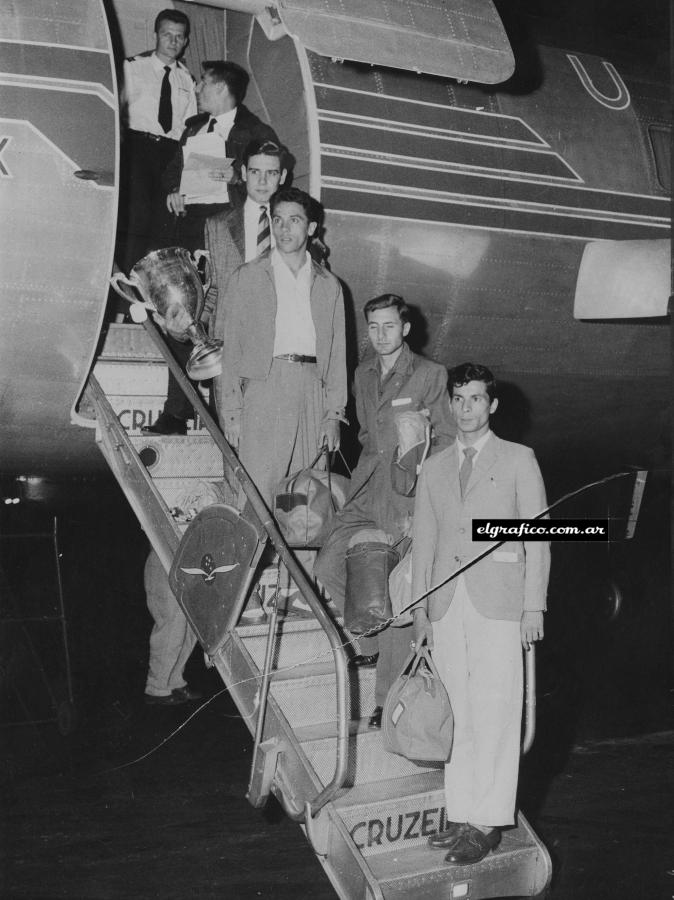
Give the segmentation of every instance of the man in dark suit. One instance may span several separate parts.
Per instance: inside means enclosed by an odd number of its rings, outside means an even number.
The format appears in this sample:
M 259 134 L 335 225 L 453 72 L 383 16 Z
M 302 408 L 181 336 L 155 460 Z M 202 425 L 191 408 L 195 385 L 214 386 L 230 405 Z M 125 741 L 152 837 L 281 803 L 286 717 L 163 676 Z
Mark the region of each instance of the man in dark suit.
M 241 168 L 245 149 L 252 140 L 279 142 L 275 131 L 249 110 L 243 103 L 250 76 L 241 66 L 229 61 L 207 61 L 202 64 L 203 74 L 196 90 L 199 114 L 188 120 L 180 142 L 180 148 L 166 168 L 163 178 L 167 208 L 172 216 L 162 237 L 162 246 L 178 245 L 193 250 L 203 248 L 204 237 L 203 228 L 206 217 L 222 211 L 229 203 L 242 202 L 245 197 Z M 222 164 L 209 172 L 215 192 L 209 202 L 186 203 L 180 189 L 186 151 L 192 137 L 211 132 L 222 139 Z
M 452 704 L 455 723 L 454 741 L 450 758 L 445 767 L 447 829 L 429 839 L 429 845 L 447 851 L 447 864 L 474 865 L 499 844 L 502 827 L 514 824 L 519 761 L 523 686 L 522 648 L 542 638 L 550 560 L 549 543 L 538 541 L 509 541 L 453 579 L 451 574 L 489 547 L 489 543 L 472 540 L 472 519 L 532 519 L 547 508 L 544 484 L 532 449 L 500 439 L 490 429 L 490 416 L 497 408 L 494 377 L 487 367 L 466 363 L 451 370 L 449 380 L 451 409 L 458 429 L 456 443 L 426 461 L 419 477 L 414 514 L 412 564 L 412 597 L 424 597 L 414 611 L 415 644 L 427 640 Z

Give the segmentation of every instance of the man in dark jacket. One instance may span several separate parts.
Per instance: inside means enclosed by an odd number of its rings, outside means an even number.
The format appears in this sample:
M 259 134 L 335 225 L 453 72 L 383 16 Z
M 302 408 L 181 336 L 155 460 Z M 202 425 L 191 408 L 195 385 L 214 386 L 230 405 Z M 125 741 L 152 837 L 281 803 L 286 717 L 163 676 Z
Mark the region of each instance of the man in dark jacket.
M 414 504 L 415 465 L 411 478 L 406 478 L 404 470 L 398 470 L 396 462 L 401 430 L 399 426 L 401 417 L 426 420 L 432 433 L 431 452 L 448 446 L 456 431 L 450 417 L 446 370 L 442 365 L 420 357 L 411 351 L 405 340 L 410 328 L 409 309 L 403 298 L 393 294 L 385 294 L 366 302 L 364 309 L 370 342 L 374 351 L 361 362 L 355 373 L 355 398 L 362 452 L 352 476 L 350 494 L 319 554 L 313 571 L 340 611 L 344 609 L 346 586 L 346 552 L 361 533 L 374 530 L 384 531 L 390 543 L 396 543 L 409 531 Z M 374 661 L 378 649 L 375 707 L 369 727 L 380 728 L 384 698 L 403 665 L 411 637 L 409 628 L 387 628 L 376 637 L 360 639 L 361 656 L 356 658 L 356 665 Z
M 199 113 L 187 121 L 180 143 L 180 148 L 166 168 L 162 181 L 166 192 L 166 206 L 172 217 L 162 238 L 175 237 L 181 240 L 167 240 L 162 246 L 179 245 L 191 250 L 204 248 L 204 218 L 223 210 L 228 204 L 245 200 L 241 169 L 245 149 L 251 140 L 279 142 L 275 131 L 247 109 L 243 102 L 249 81 L 249 74 L 240 66 L 230 61 L 207 61 L 202 64 L 203 74 L 196 90 Z M 181 193 L 180 188 L 185 159 L 189 152 L 190 141 L 197 136 L 210 133 L 215 134 L 221 146 L 221 164 L 210 170 L 211 194 L 204 202 L 192 202 Z

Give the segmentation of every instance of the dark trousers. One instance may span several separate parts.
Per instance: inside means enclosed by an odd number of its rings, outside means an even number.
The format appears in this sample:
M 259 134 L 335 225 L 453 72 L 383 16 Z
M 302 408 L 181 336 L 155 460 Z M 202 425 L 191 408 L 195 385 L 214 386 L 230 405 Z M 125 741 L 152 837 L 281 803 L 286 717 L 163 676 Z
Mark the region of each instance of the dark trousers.
M 167 139 L 154 140 L 135 132 L 128 132 L 123 147 L 120 186 L 119 222 L 120 246 L 118 262 L 127 274 L 136 262 L 152 249 L 157 248 L 165 209 L 165 196 L 161 181 L 162 173 L 179 148 L 178 142 Z
M 194 413 L 193 408 L 183 392 L 173 374 L 169 370 L 167 396 L 163 409 L 164 412 L 182 420 L 186 420 L 193 417 Z M 183 343 L 176 340 L 169 335 L 165 335 L 166 342 L 174 357 L 184 371 L 193 346 L 191 342 Z

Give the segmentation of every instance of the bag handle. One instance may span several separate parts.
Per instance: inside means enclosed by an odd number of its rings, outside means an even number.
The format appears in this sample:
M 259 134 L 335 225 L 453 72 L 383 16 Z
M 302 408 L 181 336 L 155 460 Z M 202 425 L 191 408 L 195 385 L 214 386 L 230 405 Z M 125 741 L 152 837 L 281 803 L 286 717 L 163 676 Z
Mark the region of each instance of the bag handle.
M 441 683 L 441 679 L 425 642 L 421 646 L 412 651 L 408 657 L 401 671 L 409 677 L 414 675 L 422 662 L 426 663 L 432 675 Z

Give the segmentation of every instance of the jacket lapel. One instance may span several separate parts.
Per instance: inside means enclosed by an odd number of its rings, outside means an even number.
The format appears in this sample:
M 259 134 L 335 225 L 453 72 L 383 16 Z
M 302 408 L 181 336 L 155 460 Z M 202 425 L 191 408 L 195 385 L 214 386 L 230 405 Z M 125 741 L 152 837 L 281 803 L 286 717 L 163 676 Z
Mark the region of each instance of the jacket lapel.
M 238 208 L 227 218 L 227 225 L 233 242 L 240 253 L 242 263 L 245 259 L 245 236 L 243 208 Z

